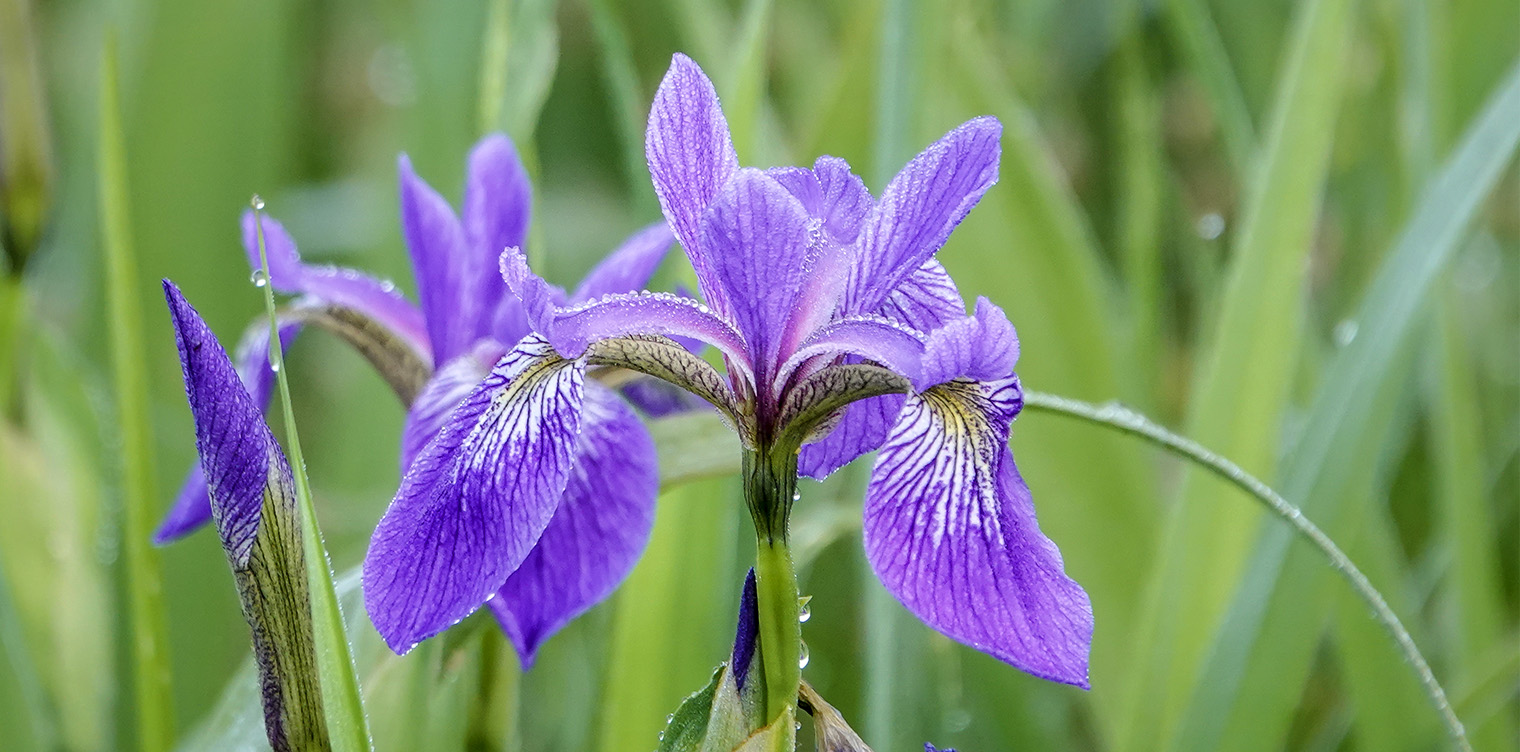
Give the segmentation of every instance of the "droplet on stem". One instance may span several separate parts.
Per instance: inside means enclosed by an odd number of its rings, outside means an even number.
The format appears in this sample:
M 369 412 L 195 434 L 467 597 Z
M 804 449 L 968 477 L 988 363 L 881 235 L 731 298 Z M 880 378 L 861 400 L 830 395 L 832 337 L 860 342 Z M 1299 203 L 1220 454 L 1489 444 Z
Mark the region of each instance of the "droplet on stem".
M 252 283 L 255 287 L 262 288 L 266 286 L 269 281 L 267 273 L 261 268 L 253 270 L 250 278 Z

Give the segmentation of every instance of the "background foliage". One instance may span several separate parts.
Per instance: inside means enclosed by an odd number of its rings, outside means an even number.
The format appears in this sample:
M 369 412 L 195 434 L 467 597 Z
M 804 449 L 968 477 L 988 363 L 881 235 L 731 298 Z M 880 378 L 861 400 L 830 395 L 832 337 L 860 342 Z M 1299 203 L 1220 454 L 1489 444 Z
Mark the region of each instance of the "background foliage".
M 847 158 L 877 191 L 909 156 L 956 123 L 987 112 L 1004 120 L 1002 178 L 940 254 L 968 297 L 983 293 L 1006 307 L 1022 338 L 1025 386 L 1097 401 L 1119 398 L 1230 457 L 1282 490 L 1349 550 L 1412 628 L 1480 750 L 1520 748 L 1520 183 L 1513 154 L 1520 115 L 1520 6 L 1510 0 L 833 1 L 480 0 L 211 3 L 194 0 L 0 0 L 0 143 L 14 151 L 27 122 L 41 123 L 47 224 L 23 277 L 8 269 L 0 291 L 0 736 L 9 750 L 136 747 L 141 723 L 131 678 L 125 504 L 147 482 L 156 519 L 193 457 L 192 431 L 156 279 L 173 277 L 226 342 L 262 310 L 237 241 L 236 215 L 258 191 L 312 259 L 369 269 L 411 289 L 395 208 L 395 155 L 405 150 L 426 179 L 457 201 L 467 148 L 486 129 L 508 130 L 536 176 L 533 261 L 552 281 L 572 282 L 625 234 L 658 216 L 641 153 L 646 105 L 673 51 L 688 51 L 717 79 L 746 164 L 806 164 L 823 152 Z M 933 634 L 906 614 L 868 574 L 858 540 L 863 466 L 804 487 L 796 521 L 803 592 L 813 594 L 806 676 L 877 749 L 1060 749 L 1421 750 L 1439 747 L 1441 733 L 1412 676 L 1342 582 L 1239 493 L 1134 441 L 1043 414 L 1018 422 L 1014 445 L 1046 529 L 1093 598 L 1097 620 L 1091 693 L 1038 681 Z M 378 749 L 651 749 L 667 714 L 726 656 L 737 590 L 753 549 L 733 478 L 675 456 L 666 483 L 652 545 L 620 593 L 551 640 L 527 675 L 490 629 L 437 639 L 402 660 L 386 655 L 351 595 L 347 608 Z M 357 355 L 317 331 L 290 352 L 293 389 L 322 526 L 338 571 L 354 567 L 394 486 L 402 409 Z M 249 718 L 248 638 L 215 536 L 200 534 L 159 551 L 175 737 L 210 750 L 263 741 Z M 101 216 L 122 217 L 138 261 L 113 273 L 141 311 L 142 394 L 113 397 Z M 101 192 L 100 60 L 108 27 L 118 38 L 123 164 L 106 164 L 126 190 Z M 27 48 L 35 53 L 41 97 L 23 100 L 17 83 Z M 153 440 L 124 447 L 123 416 L 141 409 Z M 689 274 L 676 259 L 660 275 L 667 286 Z M 0 187 L 22 185 L 13 159 Z

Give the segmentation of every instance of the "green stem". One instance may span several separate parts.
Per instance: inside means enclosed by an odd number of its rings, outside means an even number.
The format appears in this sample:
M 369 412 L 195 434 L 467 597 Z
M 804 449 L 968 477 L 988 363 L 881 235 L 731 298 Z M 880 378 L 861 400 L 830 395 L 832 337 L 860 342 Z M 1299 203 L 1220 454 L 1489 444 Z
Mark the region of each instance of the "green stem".
M 1362 572 L 1334 542 L 1297 507 L 1234 463 L 1187 438 L 1173 433 L 1136 412 L 1114 402 L 1098 405 L 1049 394 L 1025 392 L 1024 407 L 1081 419 L 1145 439 L 1205 468 L 1244 491 L 1285 522 L 1326 557 L 1332 567 L 1345 578 L 1359 597 L 1371 608 L 1375 620 L 1389 633 L 1425 690 L 1430 703 L 1439 715 L 1455 748 L 1471 752 L 1471 746 L 1445 692 L 1407 630 L 1383 597 Z
M 15 418 L 19 412 L 19 395 L 15 394 L 23 362 L 20 333 L 24 330 L 23 321 L 26 315 L 26 295 L 19 273 L 14 275 L 0 273 L 0 365 L 0 401 L 0 420 Z
M 744 494 L 754 520 L 757 535 L 756 587 L 761 658 L 766 682 L 766 723 L 773 722 L 796 703 L 801 679 L 801 636 L 796 572 L 788 542 L 787 523 L 796 488 L 796 452 L 787 452 L 778 459 L 773 452 L 745 452 L 743 464 Z

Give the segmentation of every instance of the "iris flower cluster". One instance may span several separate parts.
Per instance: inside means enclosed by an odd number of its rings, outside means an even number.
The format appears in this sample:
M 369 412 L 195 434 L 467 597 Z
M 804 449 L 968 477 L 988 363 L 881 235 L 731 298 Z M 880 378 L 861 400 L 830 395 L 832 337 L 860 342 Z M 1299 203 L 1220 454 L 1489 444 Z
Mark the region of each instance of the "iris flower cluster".
M 997 179 L 1001 126 L 993 117 L 969 120 L 925 148 L 875 197 L 844 160 L 822 156 L 810 167 L 740 167 L 714 87 L 694 61 L 677 54 L 654 97 L 646 138 L 648 166 L 665 221 L 636 233 L 570 293 L 536 276 L 522 251 L 532 197 L 527 177 L 508 138 L 489 136 L 473 150 L 460 214 L 400 160 L 401 222 L 417 280 L 418 304 L 362 272 L 302 264 L 292 238 L 272 219 L 262 225 L 274 289 L 301 296 L 295 307 L 335 312 L 396 366 L 381 369 L 410 407 L 399 454 L 404 478 L 375 531 L 362 570 L 369 619 L 398 654 L 487 605 L 527 663 L 546 637 L 615 590 L 649 539 L 658 484 L 655 446 L 640 419 L 676 407 L 717 410 L 742 444 L 745 494 L 757 531 L 758 641 L 767 679 L 796 682 L 796 583 L 787 546 L 787 526 L 799 476 L 822 478 L 864 454 L 877 452 L 864 499 L 863 543 L 872 571 L 908 610 L 938 632 L 1040 677 L 1085 687 L 1093 618 L 1087 594 L 1064 572 L 1060 552 L 1038 527 L 1032 498 L 1007 444 L 1022 404 L 1016 333 L 999 306 L 979 297 L 969 313 L 953 279 L 933 256 Z M 160 532 L 161 541 L 186 533 L 212 516 L 203 472 L 195 472 Z M 695 272 L 699 296 L 642 291 L 675 239 Z M 269 396 L 268 328 L 247 338 L 238 359 L 243 385 L 259 405 Z M 257 265 L 256 214 L 244 216 L 244 242 Z M 651 379 L 696 396 L 699 408 L 649 386 Z M 202 468 L 224 479 L 215 463 L 228 455 L 202 447 Z M 616 390 L 607 374 L 635 374 L 646 381 Z M 283 340 L 301 327 L 297 316 L 279 329 Z

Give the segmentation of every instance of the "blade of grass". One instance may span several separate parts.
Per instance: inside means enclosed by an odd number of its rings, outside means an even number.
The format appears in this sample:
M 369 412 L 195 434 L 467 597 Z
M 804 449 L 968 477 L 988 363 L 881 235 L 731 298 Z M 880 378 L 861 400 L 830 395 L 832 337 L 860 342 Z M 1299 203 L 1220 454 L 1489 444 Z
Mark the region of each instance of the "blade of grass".
M 1160 104 L 1149 79 L 1142 36 L 1137 25 L 1133 24 L 1121 37 L 1111 68 L 1120 111 L 1114 122 L 1119 164 L 1115 193 L 1118 204 L 1118 249 L 1125 277 L 1129 316 L 1127 335 L 1128 355 L 1136 385 L 1132 391 L 1141 407 L 1152 408 L 1157 402 L 1162 343 L 1161 299 L 1164 292 L 1160 253 L 1162 190 L 1166 182 Z
M 1300 7 L 1286 64 L 1279 81 L 1268 140 L 1248 195 L 1242 227 L 1235 243 L 1222 304 L 1213 332 L 1202 346 L 1201 366 L 1189 407 L 1187 434 L 1261 476 L 1271 473 L 1300 343 L 1306 268 L 1329 164 L 1330 147 L 1340 100 L 1343 60 L 1350 34 L 1353 0 L 1314 0 Z M 1180 499 L 1167 521 L 1161 558 L 1151 582 L 1138 644 L 1146 646 L 1129 688 L 1126 742 L 1134 749 L 1168 748 L 1193 691 L 1208 639 L 1227 608 L 1231 592 L 1243 568 L 1261 517 L 1258 509 L 1215 502 L 1226 487 L 1215 479 L 1190 473 L 1184 477 Z
M 737 34 L 727 89 L 724 94 L 725 109 L 730 124 L 733 143 L 742 163 L 754 160 L 766 79 L 766 57 L 772 0 L 748 0 Z
M 629 193 L 640 213 L 654 214 L 658 208 L 650 185 L 644 147 L 646 96 L 640 86 L 636 68 L 626 33 L 609 0 L 587 0 L 593 31 L 596 37 L 603 78 L 609 90 L 617 123 L 616 131 L 624 160 L 624 177 L 628 181 Z
M 1387 393 L 1407 377 L 1409 343 L 1432 286 L 1452 254 L 1462 233 L 1513 157 L 1520 138 L 1520 67 L 1518 63 L 1493 93 L 1487 105 L 1428 186 L 1357 310 L 1358 335 L 1329 362 L 1299 439 L 1284 462 L 1283 494 L 1320 519 L 1331 536 L 1341 535 L 1359 525 L 1356 489 L 1368 483 L 1374 459 L 1363 449 L 1387 428 Z M 1250 567 L 1251 576 L 1236 594 L 1223 628 L 1212 639 L 1211 654 L 1188 716 L 1193 741 L 1210 748 L 1209 739 L 1230 739 L 1231 745 L 1251 749 L 1280 748 L 1299 691 L 1283 677 L 1306 676 L 1331 601 L 1324 570 L 1277 530 L 1267 530 L 1256 547 Z
M 1164 17 L 1168 30 L 1192 72 L 1199 80 L 1207 96 L 1222 137 L 1225 149 L 1238 180 L 1243 183 L 1250 181 L 1256 150 L 1256 135 L 1250 112 L 1218 30 L 1204 0 L 1165 0 Z
M 272 286 L 261 284 L 270 329 L 269 364 L 276 377 L 287 438 L 286 443 L 295 483 L 311 603 L 312 618 L 323 703 L 330 738 L 334 748 L 346 752 L 369 751 L 372 746 L 351 651 L 334 585 L 330 560 L 318 526 L 292 406 L 288 380 L 283 364 L 283 354 Z M 267 280 L 269 272 L 261 215 L 264 201 L 254 196 L 253 203 L 261 270 Z
M 1499 643 L 1506 632 L 1500 562 L 1484 480 L 1488 477 L 1484 461 L 1480 402 L 1477 395 L 1472 356 L 1459 325 L 1459 301 L 1455 288 L 1444 293 L 1434 330 L 1432 378 L 1425 389 L 1428 416 L 1434 433 L 1435 487 L 1440 541 L 1453 558 L 1445 586 L 1443 606 L 1454 628 L 1450 658 L 1454 672 L 1464 679 L 1483 673 L 1491 646 Z M 1505 739 L 1504 723 L 1497 720 L 1473 727 L 1474 744 L 1481 749 L 1501 749 Z
M 0 698 L 7 702 L 0 706 L 0 718 L 6 719 L 8 732 L 16 734 L 11 742 L 21 749 L 51 750 L 59 748 L 57 721 L 47 701 L 43 684 L 28 647 L 17 606 L 11 594 L 8 584 L 5 562 L 0 559 L 0 659 L 8 670 L 0 676 Z M 22 491 L 32 484 L 23 481 L 21 461 L 28 458 L 22 457 L 22 445 L 18 436 L 14 436 L 9 426 L 0 421 L 0 467 L 7 481 L 1 493 L 8 494 Z M 0 496 L 9 510 L 9 499 Z
M 1431 705 L 1441 716 L 1454 740 L 1466 749 L 1465 736 L 1443 689 L 1405 627 L 1378 590 L 1330 537 L 1283 496 L 1230 460 L 1190 439 L 1173 433 L 1117 403 L 1095 405 L 1045 393 L 1025 392 L 1026 408 L 1081 419 L 1142 438 L 1170 451 L 1250 496 L 1272 514 L 1286 523 L 1288 534 L 1308 543 L 1323 560 L 1349 583 L 1357 595 L 1372 611 L 1378 622 L 1394 641 L 1426 690 Z
M 99 115 L 99 195 L 105 267 L 107 314 L 121 455 L 122 550 L 126 575 L 131 654 L 138 748 L 150 752 L 169 749 L 175 729 L 162 588 L 162 574 L 158 554 L 150 545 L 157 492 L 152 453 L 153 441 L 149 412 L 141 312 L 136 291 L 139 279 L 129 223 L 125 147 L 121 124 L 115 39 L 108 35 L 101 57 Z

